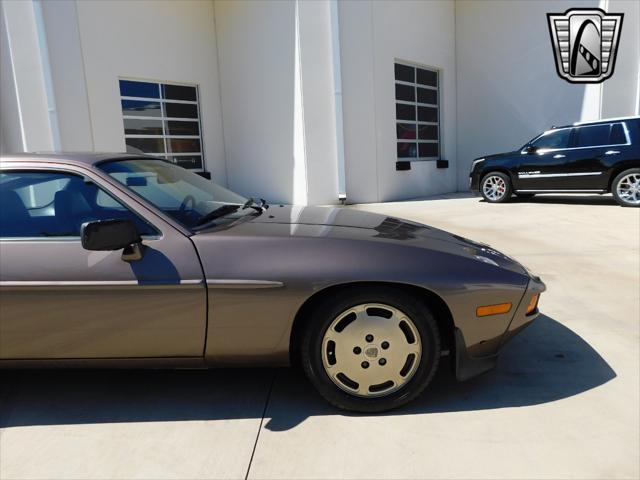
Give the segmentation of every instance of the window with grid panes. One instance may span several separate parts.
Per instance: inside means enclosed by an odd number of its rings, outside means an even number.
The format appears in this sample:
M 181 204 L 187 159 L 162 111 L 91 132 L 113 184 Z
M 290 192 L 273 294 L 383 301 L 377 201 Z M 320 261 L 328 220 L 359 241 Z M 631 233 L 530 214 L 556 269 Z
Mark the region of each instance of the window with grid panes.
M 394 66 L 395 78 L 396 120 L 397 160 L 401 161 L 420 160 L 438 160 L 440 156 L 439 72 L 436 70 L 404 63 L 396 62 Z
M 175 163 L 186 168 L 199 170 L 203 170 L 203 151 L 199 113 L 198 86 L 122 79 L 119 82 L 124 126 L 125 140 L 127 152 L 134 153 L 145 153 L 166 158 Z

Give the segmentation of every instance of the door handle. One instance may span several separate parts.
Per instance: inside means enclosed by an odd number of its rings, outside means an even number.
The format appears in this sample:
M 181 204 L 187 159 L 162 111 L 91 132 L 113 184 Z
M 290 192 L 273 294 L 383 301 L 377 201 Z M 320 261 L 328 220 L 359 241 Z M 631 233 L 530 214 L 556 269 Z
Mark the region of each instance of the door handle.
M 605 152 L 605 155 L 615 155 L 620 153 L 620 151 L 614 150 L 609 150 Z
M 557 154 L 552 157 L 555 159 L 565 158 L 566 156 L 562 154 Z

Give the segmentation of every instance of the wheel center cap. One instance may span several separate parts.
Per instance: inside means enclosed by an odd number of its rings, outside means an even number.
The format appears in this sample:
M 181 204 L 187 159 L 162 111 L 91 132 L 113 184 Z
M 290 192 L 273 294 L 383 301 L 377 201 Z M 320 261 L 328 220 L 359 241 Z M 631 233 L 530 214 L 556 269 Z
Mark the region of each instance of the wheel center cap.
M 374 359 L 378 357 L 379 353 L 379 348 L 377 345 L 369 344 L 371 345 L 367 345 L 364 349 L 364 356 L 370 359 Z

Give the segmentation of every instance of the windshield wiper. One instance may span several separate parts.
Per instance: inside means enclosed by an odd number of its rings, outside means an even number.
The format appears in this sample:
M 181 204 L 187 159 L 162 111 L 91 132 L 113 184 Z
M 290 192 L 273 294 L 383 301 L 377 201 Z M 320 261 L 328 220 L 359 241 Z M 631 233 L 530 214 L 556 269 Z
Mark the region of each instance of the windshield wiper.
M 240 209 L 239 205 L 226 204 L 204 215 L 197 220 L 196 226 L 201 226 L 212 221 L 216 219 L 235 212 Z
M 260 213 L 262 213 L 267 209 L 270 207 L 264 199 L 260 199 L 260 203 L 257 203 L 254 198 L 249 198 L 245 203 L 242 208 L 243 209 L 252 208 Z
M 241 207 L 240 205 L 228 204 L 224 205 L 204 215 L 198 219 L 195 226 L 198 227 L 217 219 L 235 212 L 240 209 L 244 210 L 250 207 L 260 213 L 264 212 L 269 207 L 265 200 L 261 199 L 259 204 L 253 198 L 249 198 Z

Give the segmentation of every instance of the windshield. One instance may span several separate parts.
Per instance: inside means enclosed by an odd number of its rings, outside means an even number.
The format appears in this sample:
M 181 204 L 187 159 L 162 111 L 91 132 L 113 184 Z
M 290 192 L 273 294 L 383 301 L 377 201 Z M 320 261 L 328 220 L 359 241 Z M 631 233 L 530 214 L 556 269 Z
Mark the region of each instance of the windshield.
M 539 149 L 552 149 L 567 148 L 569 145 L 569 141 L 571 132 L 571 128 L 552 130 L 545 132 L 528 143 L 531 146 L 536 147 Z
M 572 129 L 570 128 L 560 128 L 546 131 L 535 137 L 522 147 L 521 151 L 529 147 L 535 147 L 539 150 L 541 150 L 568 148 Z
M 111 161 L 98 165 L 98 168 L 176 220 L 189 228 L 196 228 L 219 218 L 234 219 L 247 214 L 253 210 L 242 208 L 247 199 L 216 184 L 186 169 L 162 160 L 146 159 L 131 159 L 129 160 Z M 212 215 L 215 210 L 219 213 Z M 203 218 L 208 221 L 200 222 Z

